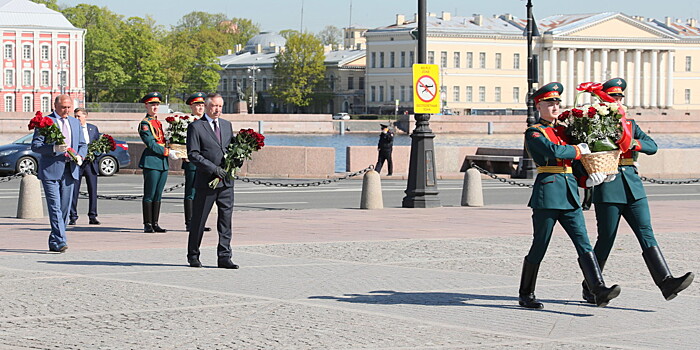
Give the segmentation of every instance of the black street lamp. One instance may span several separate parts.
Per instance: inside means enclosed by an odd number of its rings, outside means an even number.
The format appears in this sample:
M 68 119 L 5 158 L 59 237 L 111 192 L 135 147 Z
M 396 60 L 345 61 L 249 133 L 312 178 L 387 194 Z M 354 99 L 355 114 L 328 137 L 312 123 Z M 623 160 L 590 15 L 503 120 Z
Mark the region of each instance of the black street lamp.
M 533 36 L 540 36 L 536 29 L 532 11 L 532 1 L 528 0 L 526 5 L 527 13 L 527 24 L 526 28 L 527 42 L 527 77 L 528 87 L 526 99 L 527 109 L 527 127 L 531 126 L 537 122 L 536 112 L 532 96 L 534 92 L 533 84 L 538 82 L 538 66 L 537 57 L 532 54 L 532 46 Z M 523 156 L 514 177 L 532 179 L 536 176 L 536 170 L 535 165 L 525 147 L 523 147 Z
M 433 137 L 435 136 L 429 126 L 430 114 L 415 114 L 416 127 L 411 136 L 412 141 L 406 194 L 402 202 L 402 207 L 409 208 L 432 208 L 441 206 L 438 195 Z M 418 29 L 417 33 L 418 43 L 418 64 L 426 64 L 426 52 L 427 42 L 426 38 L 427 20 L 427 11 L 426 0 L 418 0 Z

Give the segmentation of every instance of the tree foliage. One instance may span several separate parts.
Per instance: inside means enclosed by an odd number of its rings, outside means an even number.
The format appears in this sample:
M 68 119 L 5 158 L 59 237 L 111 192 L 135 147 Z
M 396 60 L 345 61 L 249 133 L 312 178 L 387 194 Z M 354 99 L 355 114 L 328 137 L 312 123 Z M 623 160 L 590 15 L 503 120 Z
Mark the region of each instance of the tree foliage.
M 273 69 L 276 81 L 271 90 L 272 97 L 285 104 L 290 104 L 300 109 L 311 105 L 314 99 L 318 99 L 317 92 L 324 90 L 325 76 L 324 53 L 320 40 L 312 34 L 304 33 L 292 33 L 287 40 L 286 49 L 276 57 Z
M 46 7 L 52 10 L 59 11 L 60 11 L 60 9 L 57 3 L 57 0 L 30 0 L 33 2 L 46 5 Z
M 342 46 L 343 42 L 343 30 L 339 29 L 339 28 L 332 25 L 327 25 L 324 29 L 320 31 L 318 35 L 323 45 L 331 45 L 334 50 Z

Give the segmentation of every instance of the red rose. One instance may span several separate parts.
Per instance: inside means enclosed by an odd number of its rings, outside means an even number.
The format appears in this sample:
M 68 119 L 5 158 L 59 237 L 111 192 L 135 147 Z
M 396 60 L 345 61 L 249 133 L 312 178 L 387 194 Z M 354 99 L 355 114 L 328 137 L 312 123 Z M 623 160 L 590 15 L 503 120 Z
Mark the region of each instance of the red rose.
M 179 118 L 182 120 L 188 120 L 189 118 L 189 116 L 188 116 L 184 115 L 186 116 L 180 116 Z
M 575 118 L 579 118 L 583 116 L 583 111 L 579 109 L 575 108 L 574 107 L 571 111 L 571 113 Z
M 171 123 L 173 123 L 175 120 L 175 118 L 171 116 L 167 117 L 166 118 L 166 122 Z
M 42 120 L 46 127 L 53 125 L 54 123 L 52 119 L 48 117 L 44 117 Z
M 50 118 L 42 118 L 39 122 L 38 127 L 40 128 L 44 128 L 48 126 L 47 123 L 47 119 L 50 121 L 51 120 Z
M 590 106 L 588 110 L 588 114 L 587 112 L 589 118 L 594 118 L 597 113 L 597 111 L 594 107 Z
M 41 111 L 37 111 L 35 114 L 35 117 L 40 118 L 44 115 L 42 113 Z

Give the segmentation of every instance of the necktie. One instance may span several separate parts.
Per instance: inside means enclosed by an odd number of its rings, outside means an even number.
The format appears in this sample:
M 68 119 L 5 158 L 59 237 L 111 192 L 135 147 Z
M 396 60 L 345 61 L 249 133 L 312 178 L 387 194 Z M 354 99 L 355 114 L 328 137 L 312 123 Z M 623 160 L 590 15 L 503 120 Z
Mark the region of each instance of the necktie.
M 221 142 L 221 135 L 220 130 L 218 126 L 217 120 L 213 120 L 214 130 L 214 132 L 219 142 L 220 140 Z
M 71 142 L 71 137 L 70 126 L 67 118 L 60 118 L 61 122 L 61 131 L 64 137 L 64 144 L 68 145 L 70 148 Z

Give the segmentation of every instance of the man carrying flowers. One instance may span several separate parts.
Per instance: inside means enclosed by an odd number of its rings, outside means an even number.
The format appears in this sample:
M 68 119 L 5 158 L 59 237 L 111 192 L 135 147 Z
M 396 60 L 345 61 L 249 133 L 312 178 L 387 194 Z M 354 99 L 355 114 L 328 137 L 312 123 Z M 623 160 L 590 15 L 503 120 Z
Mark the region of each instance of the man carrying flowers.
M 543 86 L 531 96 L 540 115 L 539 123 L 528 127 L 525 133 L 526 147 L 532 159 L 537 165 L 538 174 L 535 180 L 529 204 L 533 212 L 532 218 L 534 231 L 532 244 L 528 254 L 524 259 L 519 291 L 519 305 L 528 308 L 541 309 L 544 305 L 537 300 L 534 293 L 538 271 L 549 244 L 555 223 L 559 222 L 571 239 L 577 251 L 579 265 L 583 272 L 586 282 L 595 296 L 596 304 L 601 307 L 607 305 L 609 301 L 620 294 L 620 286 L 606 287 L 592 247 L 588 238 L 583 215 L 579 202 L 577 181 L 572 172 L 572 161 L 580 158 L 582 154 L 591 153 L 587 144 L 570 145 L 563 126 L 558 126 L 560 95 L 563 91 L 562 83 L 554 82 Z
M 644 133 L 634 120 L 626 118 L 621 126 L 624 133 L 631 135 L 626 141 L 623 136 L 619 138 L 618 143 L 624 143 L 621 148 L 629 148 L 619 155 L 618 174 L 612 181 L 602 183 L 592 188 L 592 201 L 595 205 L 598 235 L 594 250 L 601 270 L 605 265 L 615 240 L 621 217 L 624 217 L 636 236 L 642 249 L 642 255 L 655 283 L 660 289 L 665 299 L 670 300 L 676 297 L 679 292 L 687 288 L 693 281 L 694 275 L 691 271 L 678 278 L 673 277 L 656 241 L 651 224 L 651 218 L 646 194 L 635 163 L 640 152 L 651 156 L 657 152 L 657 145 L 651 137 Z M 621 78 L 614 78 L 602 84 L 602 90 L 619 103 L 624 97 L 626 82 Z M 594 297 L 583 282 L 583 298 L 590 303 L 594 303 Z

